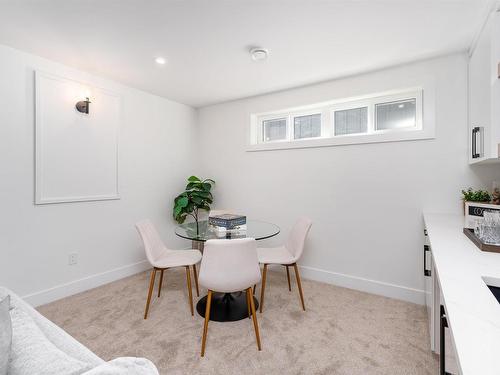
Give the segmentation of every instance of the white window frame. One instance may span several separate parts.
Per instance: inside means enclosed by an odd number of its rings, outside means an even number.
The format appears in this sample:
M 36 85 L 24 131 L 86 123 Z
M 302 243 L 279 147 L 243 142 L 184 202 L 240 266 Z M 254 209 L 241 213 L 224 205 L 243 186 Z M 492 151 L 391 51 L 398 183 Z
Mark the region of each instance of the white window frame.
M 352 137 L 366 135 L 372 133 L 370 127 L 372 120 L 374 117 L 374 112 L 371 106 L 370 101 L 364 100 L 358 100 L 360 101 L 355 101 L 333 105 L 330 108 L 331 117 L 332 137 Z M 335 112 L 339 111 L 355 109 L 364 108 L 365 106 L 367 109 L 367 132 L 346 134 L 339 135 L 335 135 Z
M 399 90 L 395 90 L 363 96 L 340 99 L 316 104 L 270 112 L 250 114 L 250 125 L 249 140 L 247 150 L 251 151 L 296 148 L 332 146 L 354 144 L 402 141 L 434 138 L 434 124 L 431 120 L 424 127 L 423 98 L 423 89 L 418 87 Z M 415 99 L 416 105 L 415 127 L 375 130 L 375 124 L 376 117 L 374 105 L 394 102 L 409 99 Z M 367 132 L 338 135 L 334 134 L 335 111 L 353 109 L 362 107 L 368 107 L 367 121 Z M 317 137 L 294 139 L 294 118 L 312 114 L 321 114 L 321 136 Z M 286 140 L 263 141 L 263 120 L 286 118 L 287 124 Z
M 423 125 L 422 116 L 422 92 L 416 93 L 415 97 L 404 97 L 400 95 L 396 95 L 385 97 L 383 101 L 378 101 L 374 104 L 373 109 L 373 129 L 374 133 L 382 134 L 386 133 L 417 130 L 422 130 Z M 416 113 L 415 122 L 415 127 L 407 127 L 391 129 L 376 129 L 376 104 L 388 104 L 400 101 L 410 100 L 411 99 L 415 99 L 416 104 L 415 109 Z
M 290 113 L 289 117 L 290 127 L 289 125 L 290 137 L 290 141 L 295 142 L 303 142 L 308 140 L 315 139 L 325 138 L 325 132 L 328 130 L 323 128 L 325 124 L 324 117 L 324 110 L 316 108 L 315 109 L 305 110 L 293 112 Z M 295 139 L 295 130 L 294 121 L 296 117 L 307 116 L 311 115 L 315 115 L 319 114 L 321 118 L 321 131 L 320 136 L 316 137 L 311 137 Z
M 290 142 L 291 138 L 290 137 L 290 128 L 289 124 L 290 120 L 290 117 L 288 113 L 282 114 L 271 114 L 259 117 L 258 141 L 258 143 L 271 143 Z M 286 121 L 286 132 L 285 139 L 266 141 L 264 141 L 264 122 L 271 120 L 279 120 L 284 118 Z

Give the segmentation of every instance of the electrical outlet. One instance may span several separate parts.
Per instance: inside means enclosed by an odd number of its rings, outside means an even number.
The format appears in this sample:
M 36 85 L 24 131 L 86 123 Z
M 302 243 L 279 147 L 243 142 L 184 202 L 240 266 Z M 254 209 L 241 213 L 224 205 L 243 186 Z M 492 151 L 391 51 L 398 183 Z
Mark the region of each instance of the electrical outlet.
M 70 253 L 68 257 L 68 264 L 70 265 L 74 265 L 78 263 L 78 253 L 74 252 L 72 253 Z

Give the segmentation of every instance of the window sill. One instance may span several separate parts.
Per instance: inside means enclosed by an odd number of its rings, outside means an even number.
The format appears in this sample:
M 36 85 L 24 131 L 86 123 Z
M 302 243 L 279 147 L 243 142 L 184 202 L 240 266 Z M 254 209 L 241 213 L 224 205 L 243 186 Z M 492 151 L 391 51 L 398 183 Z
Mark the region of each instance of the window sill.
M 433 130 L 410 130 L 381 134 L 373 134 L 331 137 L 332 138 L 321 138 L 301 140 L 278 142 L 274 142 L 254 144 L 248 144 L 246 152 L 265 151 L 304 148 L 326 147 L 373 143 L 379 143 L 405 141 L 434 139 L 435 135 Z

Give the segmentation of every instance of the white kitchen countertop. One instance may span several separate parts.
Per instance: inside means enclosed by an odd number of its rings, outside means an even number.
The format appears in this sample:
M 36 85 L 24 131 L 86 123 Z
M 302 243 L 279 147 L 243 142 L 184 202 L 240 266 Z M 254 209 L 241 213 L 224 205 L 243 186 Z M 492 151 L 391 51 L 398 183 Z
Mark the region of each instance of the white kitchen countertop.
M 500 305 L 487 287 L 482 277 L 488 277 L 496 279 L 496 284 L 489 283 L 500 287 L 500 253 L 492 253 L 480 251 L 463 233 L 464 217 L 460 215 L 438 214 L 424 213 L 424 219 L 428 233 L 436 271 L 438 276 L 447 316 L 453 339 L 453 343 L 459 366 L 463 375 L 477 375 L 500 374 Z

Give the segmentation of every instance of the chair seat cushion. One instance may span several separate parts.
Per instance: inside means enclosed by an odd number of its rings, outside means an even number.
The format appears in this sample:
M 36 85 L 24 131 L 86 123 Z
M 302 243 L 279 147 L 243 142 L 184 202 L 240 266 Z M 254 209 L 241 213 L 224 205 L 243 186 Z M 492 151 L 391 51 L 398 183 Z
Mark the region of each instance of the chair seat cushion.
M 266 264 L 292 264 L 296 262 L 296 260 L 288 250 L 283 246 L 279 247 L 269 248 L 257 248 L 257 251 L 259 263 Z
M 156 259 L 152 265 L 158 268 L 169 268 L 173 267 L 193 265 L 198 263 L 202 260 L 202 255 L 200 251 L 196 250 L 172 250 L 164 253 L 157 259 Z

